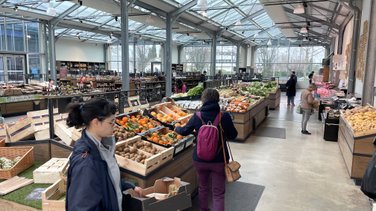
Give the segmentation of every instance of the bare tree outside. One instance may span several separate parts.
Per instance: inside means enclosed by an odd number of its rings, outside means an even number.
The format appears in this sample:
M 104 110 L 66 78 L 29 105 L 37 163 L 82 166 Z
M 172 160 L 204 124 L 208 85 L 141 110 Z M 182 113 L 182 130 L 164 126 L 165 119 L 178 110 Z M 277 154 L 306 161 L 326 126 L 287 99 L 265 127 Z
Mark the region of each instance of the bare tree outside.
M 209 70 L 210 66 L 210 47 L 206 47 L 202 46 L 200 47 L 187 47 L 183 50 L 185 50 L 185 62 L 191 64 L 191 71 L 198 72 L 206 71 Z M 186 69 L 190 69 L 187 66 Z
M 257 51 L 258 51 L 257 62 L 258 63 L 262 65 L 262 75 L 265 77 L 272 77 L 274 76 L 273 71 L 273 64 L 276 62 L 277 52 L 276 48 L 272 47 L 267 47 L 265 48 L 258 48 Z

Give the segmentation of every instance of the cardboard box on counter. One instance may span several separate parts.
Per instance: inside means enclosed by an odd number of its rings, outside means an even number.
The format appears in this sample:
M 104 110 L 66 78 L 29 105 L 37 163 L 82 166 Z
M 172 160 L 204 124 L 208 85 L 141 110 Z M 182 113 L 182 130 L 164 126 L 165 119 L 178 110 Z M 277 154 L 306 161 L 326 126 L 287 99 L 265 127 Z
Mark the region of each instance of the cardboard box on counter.
M 123 200 L 123 210 L 132 211 L 172 211 L 183 210 L 188 208 L 192 206 L 190 191 L 190 184 L 182 181 L 178 178 L 165 178 L 156 180 L 153 186 L 148 188 L 143 189 L 141 196 L 132 190 L 124 191 Z M 161 196 L 165 199 L 157 199 L 157 196 Z M 156 197 L 145 197 L 148 196 L 154 195 L 155 192 Z

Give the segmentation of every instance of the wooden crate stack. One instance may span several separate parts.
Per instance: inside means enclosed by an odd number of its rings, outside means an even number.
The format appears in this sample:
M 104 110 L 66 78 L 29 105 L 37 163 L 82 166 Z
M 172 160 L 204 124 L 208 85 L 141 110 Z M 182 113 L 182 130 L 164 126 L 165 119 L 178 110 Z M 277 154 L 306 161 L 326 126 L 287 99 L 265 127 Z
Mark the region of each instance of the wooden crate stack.
M 49 112 L 46 108 L 45 110 L 41 110 L 37 111 L 27 112 L 27 116 L 31 119 L 32 125 L 33 128 L 35 133 L 34 135 L 36 140 L 42 140 L 49 139 Z M 59 122 L 64 122 L 66 119 L 68 115 L 66 114 L 60 114 L 59 115 L 57 107 L 53 110 L 54 116 L 54 120 L 55 124 Z
M 74 144 L 81 136 L 82 129 L 78 129 L 74 127 L 68 127 L 65 123 L 61 122 L 57 122 L 59 123 L 55 123 L 54 127 L 55 135 L 61 139 L 65 144 L 69 146 L 73 146 Z
M 60 179 L 66 170 L 68 166 L 69 158 L 51 158 L 51 159 L 41 166 L 35 170 L 33 171 L 33 175 L 34 183 L 39 183 L 43 184 L 50 183 L 54 183 Z
M 33 138 L 35 132 L 30 118 L 26 117 L 24 118 L 22 118 L 17 121 L 12 123 L 8 123 L 7 127 L 7 131 L 9 138 L 9 139 L 11 142 L 15 142 L 26 139 L 31 138 Z

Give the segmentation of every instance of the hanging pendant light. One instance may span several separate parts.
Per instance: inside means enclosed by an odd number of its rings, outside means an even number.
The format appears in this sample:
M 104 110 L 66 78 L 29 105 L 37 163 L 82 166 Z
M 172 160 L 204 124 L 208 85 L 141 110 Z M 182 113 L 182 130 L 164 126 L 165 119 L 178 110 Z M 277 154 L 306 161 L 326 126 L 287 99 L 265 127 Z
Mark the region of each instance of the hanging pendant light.
M 198 5 L 201 11 L 206 11 L 208 7 L 207 0 L 198 0 L 197 5 L 197 7 Z
M 300 33 L 304 34 L 308 33 L 308 27 L 303 27 L 300 29 Z

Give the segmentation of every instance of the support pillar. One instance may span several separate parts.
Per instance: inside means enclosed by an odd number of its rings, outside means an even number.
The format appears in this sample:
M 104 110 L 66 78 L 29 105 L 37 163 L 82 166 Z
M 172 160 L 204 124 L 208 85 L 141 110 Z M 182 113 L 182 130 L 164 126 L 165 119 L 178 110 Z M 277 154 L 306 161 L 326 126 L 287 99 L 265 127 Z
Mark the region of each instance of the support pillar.
M 375 92 L 374 88 L 375 84 L 375 80 L 376 60 L 375 62 L 376 54 L 376 28 L 374 24 L 376 24 L 376 3 L 375 1 L 371 1 L 371 13 L 369 28 L 369 37 L 367 51 L 367 55 L 365 69 L 365 74 L 363 88 L 362 104 L 364 105 L 368 104 L 372 105 L 374 104 Z
M 182 54 L 183 49 L 183 45 L 179 45 L 178 48 L 178 64 L 182 64 L 181 56 Z
M 211 60 L 210 73 L 209 75 L 213 77 L 215 76 L 216 64 L 216 56 L 217 40 L 217 36 L 215 33 L 213 36 L 211 50 Z
M 237 46 L 237 50 L 236 61 L 236 66 L 235 69 L 236 67 L 236 72 L 240 71 L 239 70 L 240 62 L 240 48 L 241 48 L 240 44 L 235 45 Z
M 172 64 L 171 60 L 172 44 L 172 17 L 170 13 L 167 13 L 166 18 L 166 36 L 165 51 L 164 56 L 165 54 L 164 62 L 165 60 L 165 70 L 166 90 L 166 97 L 170 97 L 172 93 L 172 77 L 171 68 Z
M 134 37 L 133 48 L 133 65 L 134 69 L 133 70 L 135 76 L 136 74 L 137 69 L 136 67 L 137 63 L 136 65 L 136 49 L 137 39 L 138 38 Z
M 120 8 L 121 6 L 121 38 L 122 58 L 122 91 L 127 91 L 128 93 L 127 94 L 129 95 L 129 44 L 128 46 L 129 42 L 128 34 L 129 36 L 128 25 L 128 1 L 126 0 L 121 0 L 120 3 L 121 3 Z
M 39 80 L 41 81 L 45 81 L 46 79 L 45 75 L 47 74 L 48 64 L 48 45 L 47 39 L 48 41 L 47 34 L 47 27 L 45 22 L 43 22 L 39 24 L 39 48 L 41 52 L 40 57 L 40 71 L 39 73 L 42 77 L 41 76 Z
M 55 27 L 50 21 L 48 25 L 49 41 L 49 58 L 50 76 L 49 76 L 54 82 L 54 84 L 57 84 L 56 64 L 56 60 L 55 41 Z M 48 71 L 47 74 L 48 76 Z

